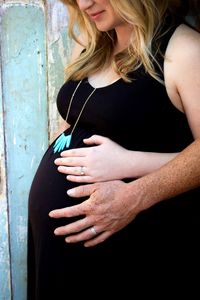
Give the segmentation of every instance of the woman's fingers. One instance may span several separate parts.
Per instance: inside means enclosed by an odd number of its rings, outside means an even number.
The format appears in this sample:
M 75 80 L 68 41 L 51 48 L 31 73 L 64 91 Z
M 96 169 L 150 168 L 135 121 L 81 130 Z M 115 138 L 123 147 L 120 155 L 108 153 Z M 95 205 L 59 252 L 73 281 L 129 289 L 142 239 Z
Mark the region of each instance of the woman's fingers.
M 87 153 L 90 148 L 88 147 L 84 147 L 82 148 L 72 149 L 64 151 L 63 150 L 60 154 L 61 157 L 84 157 Z
M 89 138 L 83 140 L 85 144 L 90 145 L 99 145 L 107 141 L 108 139 L 108 138 L 98 135 L 94 135 Z
M 67 177 L 66 177 L 68 181 L 70 181 L 80 183 L 90 183 L 97 182 L 90 176 L 81 176 L 67 175 Z
M 66 157 L 64 158 L 58 158 L 53 162 L 58 166 L 67 166 L 76 167 L 84 165 L 84 158 L 82 157 Z
M 58 171 L 64 174 L 69 174 L 73 176 L 84 176 L 89 175 L 87 171 L 87 168 L 83 166 L 73 167 L 59 166 L 58 169 Z

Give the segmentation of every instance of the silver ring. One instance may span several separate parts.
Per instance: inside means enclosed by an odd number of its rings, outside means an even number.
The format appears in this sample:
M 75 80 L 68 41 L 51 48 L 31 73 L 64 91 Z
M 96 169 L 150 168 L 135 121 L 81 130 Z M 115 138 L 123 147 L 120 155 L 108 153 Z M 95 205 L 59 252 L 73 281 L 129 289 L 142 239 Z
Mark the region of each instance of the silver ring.
M 85 175 L 84 169 L 83 168 L 85 167 L 81 166 L 80 169 L 80 174 L 81 176 Z
M 90 230 L 94 236 L 95 234 L 96 236 L 97 232 L 95 228 L 95 226 L 94 226 L 90 228 Z

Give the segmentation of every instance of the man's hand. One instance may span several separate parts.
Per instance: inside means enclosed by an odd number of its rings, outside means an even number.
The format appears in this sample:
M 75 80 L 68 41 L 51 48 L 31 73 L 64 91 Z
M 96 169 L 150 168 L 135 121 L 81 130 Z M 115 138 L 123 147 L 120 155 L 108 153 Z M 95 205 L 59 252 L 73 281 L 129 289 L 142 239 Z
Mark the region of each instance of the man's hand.
M 104 241 L 112 235 L 123 228 L 133 220 L 139 211 L 138 206 L 138 197 L 136 197 L 137 201 L 134 200 L 132 194 L 129 193 L 127 189 L 127 184 L 121 181 L 112 181 L 108 182 L 105 182 L 81 186 L 68 191 L 68 194 L 73 197 L 82 197 L 89 196 L 88 199 L 80 204 L 56 210 L 50 212 L 49 216 L 55 218 L 71 217 L 84 215 L 85 217 L 77 221 L 62 227 L 57 228 L 55 231 L 55 235 L 66 235 L 66 242 L 70 243 L 74 243 L 82 241 L 86 241 L 84 245 L 86 246 L 93 246 Z

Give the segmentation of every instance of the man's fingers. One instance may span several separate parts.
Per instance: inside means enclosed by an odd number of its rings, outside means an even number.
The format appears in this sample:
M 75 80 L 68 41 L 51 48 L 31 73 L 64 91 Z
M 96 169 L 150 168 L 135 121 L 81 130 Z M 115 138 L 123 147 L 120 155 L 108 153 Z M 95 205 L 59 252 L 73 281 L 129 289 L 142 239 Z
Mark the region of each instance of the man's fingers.
M 94 246 L 103 242 L 111 236 L 111 232 L 110 231 L 106 231 L 100 234 L 96 237 L 84 243 L 85 248 L 86 247 L 89 247 Z
M 71 235 L 65 238 L 65 241 L 68 243 L 75 243 L 88 240 L 94 238 L 94 234 L 91 230 L 91 228 L 87 228 L 87 229 L 81 232 L 74 235 Z
M 84 218 L 77 221 L 61 227 L 56 228 L 54 232 L 57 235 L 68 235 L 81 232 L 82 231 L 92 226 L 93 222 L 88 218 Z
M 53 218 L 72 217 L 82 215 L 84 214 L 82 205 L 80 204 L 60 209 L 58 209 L 54 210 L 49 213 L 49 216 Z
M 74 188 L 67 191 L 67 193 L 69 196 L 77 198 L 82 197 L 90 196 L 96 189 L 97 188 L 97 184 L 88 184 L 90 185 L 85 185 Z
M 85 201 L 80 204 L 64 208 L 54 210 L 49 213 L 49 216 L 53 218 L 72 217 L 76 216 L 85 215 L 87 212 L 87 208 L 86 201 Z M 89 196 L 96 190 L 97 186 L 97 184 L 88 184 L 90 185 L 85 185 L 74 188 L 67 191 L 68 195 L 72 197 L 77 198 L 82 197 Z

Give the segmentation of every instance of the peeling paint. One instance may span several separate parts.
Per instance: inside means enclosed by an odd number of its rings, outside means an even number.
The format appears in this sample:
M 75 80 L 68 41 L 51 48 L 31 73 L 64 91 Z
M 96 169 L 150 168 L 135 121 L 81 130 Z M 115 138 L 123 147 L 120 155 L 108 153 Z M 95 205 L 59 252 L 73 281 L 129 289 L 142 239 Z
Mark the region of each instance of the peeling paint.
M 9 271 L 12 268 L 12 299 L 26 300 L 26 262 L 27 206 L 28 194 L 32 177 L 36 169 L 43 151 L 37 145 L 46 143 L 47 148 L 47 124 L 46 64 L 45 22 L 44 15 L 44 11 L 38 1 L 38 6 L 34 5 L 12 5 L 7 3 L 3 6 L 2 23 L 2 40 L 1 44 L 2 52 L 2 70 L 4 109 L 5 113 L 3 126 L 5 131 L 6 144 L 6 158 L 8 195 L 7 200 L 9 204 L 9 230 L 11 258 L 11 266 L 9 266 L 9 257 L 7 258 Z M 8 227 L 8 210 L 1 213 L 2 220 Z M 5 275 L 1 285 L 7 286 L 7 290 L 11 290 Z M 32 170 L 30 170 L 30 158 L 33 154 L 36 158 L 32 163 Z M 5 230 L 2 245 L 9 245 L 8 239 L 6 243 Z M 0 293 L 0 300 L 11 298 L 4 293 L 2 297 Z M 38 125 L 40 129 L 38 136 Z M 4 266 L 5 264 L 5 253 L 4 255 Z M 3 224 L 0 229 L 3 230 Z M 1 263 L 0 268 L 3 267 Z
M 49 85 L 48 83 L 49 106 L 49 124 L 50 142 L 52 141 L 59 128 L 61 118 L 58 113 L 56 106 L 56 99 L 58 91 L 64 82 L 64 69 L 67 63 L 71 49 L 71 44 L 67 35 L 67 24 L 68 20 L 66 8 L 64 5 L 55 0 L 51 0 L 47 2 L 47 4 L 49 13 L 48 18 L 48 67 L 49 65 L 48 73 Z
M 55 135 L 60 121 L 56 106 L 56 98 L 58 91 L 64 80 L 64 69 L 72 46 L 67 36 L 67 12 L 65 6 L 57 0 L 0 0 L 0 12 L 1 24 L 0 41 L 2 56 L 3 92 L 0 86 L 0 204 L 0 300 L 26 300 L 26 260 L 27 204 L 29 190 L 32 178 L 43 154 L 48 145 L 48 116 L 50 138 Z M 12 272 L 12 284 L 11 279 L 10 268 Z M 47 82 L 47 72 L 48 74 L 48 85 Z M 10 239 L 10 250 L 9 247 L 9 237 Z
M 1 74 L 2 68 L 2 64 L 0 60 L 0 292 L 1 290 L 0 296 L 0 300 L 7 300 L 5 299 L 11 300 L 11 280 L 10 265 L 9 246 L 8 223 L 8 213 L 7 192 L 6 179 L 5 156 L 5 148 L 4 133 L 4 129 L 3 116 L 4 118 L 3 109 L 2 81 Z M 0 8 L 0 18 L 2 14 L 1 7 Z M 1 31 L 0 33 L 0 42 L 1 40 Z M 0 58 L 1 56 L 1 47 L 0 49 Z
M 60 37 L 61 33 L 64 27 L 66 30 L 67 20 L 67 10 L 65 5 L 59 1 L 53 0 L 49 0 L 47 4 L 49 9 L 48 21 L 48 29 L 50 34 L 48 35 L 49 43 L 50 47 L 53 43 L 56 43 Z
M 36 158 L 34 155 L 31 160 L 30 168 L 32 169 L 34 165 Z
M 16 136 L 14 134 L 13 141 L 13 145 L 16 145 Z

